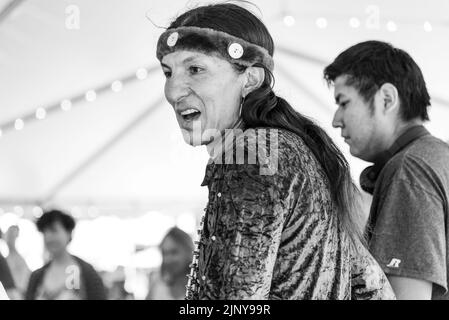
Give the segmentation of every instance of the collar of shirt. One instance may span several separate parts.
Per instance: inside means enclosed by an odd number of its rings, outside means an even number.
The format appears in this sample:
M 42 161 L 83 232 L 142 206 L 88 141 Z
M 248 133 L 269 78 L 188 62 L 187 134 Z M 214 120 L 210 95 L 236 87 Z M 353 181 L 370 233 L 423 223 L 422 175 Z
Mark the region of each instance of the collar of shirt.
M 380 156 L 378 161 L 372 166 L 368 167 L 364 169 L 360 176 L 360 184 L 363 190 L 371 194 L 373 194 L 378 176 L 388 161 L 396 154 L 402 150 L 410 144 L 416 140 L 422 137 L 430 134 L 426 128 L 422 125 L 418 125 L 412 127 L 405 131 L 402 135 L 398 137 L 389 150 L 386 151 Z

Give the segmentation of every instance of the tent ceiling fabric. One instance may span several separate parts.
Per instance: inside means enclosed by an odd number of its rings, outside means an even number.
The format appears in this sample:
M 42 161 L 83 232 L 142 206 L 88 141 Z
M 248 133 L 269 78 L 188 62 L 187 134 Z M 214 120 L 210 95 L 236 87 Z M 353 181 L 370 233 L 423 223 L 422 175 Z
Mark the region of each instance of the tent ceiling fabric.
M 110 139 L 162 97 L 164 79 L 161 71 L 149 75 L 147 79 L 125 85 L 119 93 L 105 92 L 92 102 L 79 102 L 68 112 L 54 112 L 42 121 L 26 122 L 23 130 L 5 132 L 0 138 L 0 206 L 19 205 L 45 199 L 63 179 L 108 143 L 109 147 L 55 192 L 52 202 L 63 205 L 82 203 L 101 204 L 136 203 L 169 207 L 177 203 L 187 209 L 206 203 L 207 192 L 200 186 L 208 156 L 204 149 L 192 148 L 184 144 L 171 108 L 166 102 L 159 103 L 154 111 L 114 142 Z M 66 98 L 121 78 L 143 67 L 159 65 L 155 55 L 155 44 L 162 30 L 152 24 L 164 26 L 179 13 L 199 2 L 173 1 L 115 0 L 75 1 L 22 0 L 0 20 L 0 125 Z M 348 46 L 367 39 L 386 40 L 410 52 L 421 67 L 434 100 L 429 129 L 436 135 L 448 141 L 447 120 L 449 116 L 447 81 L 449 42 L 449 1 L 436 0 L 423 4 L 421 0 L 375 1 L 345 0 L 291 1 L 254 1 L 279 47 L 275 54 L 276 91 L 287 99 L 301 112 L 316 119 L 347 153 L 347 148 L 339 138 L 339 132 L 330 126 L 334 104 L 332 94 L 322 79 L 322 67 Z M 366 164 L 351 157 L 355 177 Z M 295 25 L 288 27 L 284 22 L 285 15 L 295 17 Z M 390 32 L 386 26 L 390 20 L 396 22 L 397 32 Z M 348 21 L 356 17 L 361 25 L 357 28 L 350 28 Z M 11 0 L 0 0 L 0 12 L 11 4 Z M 316 26 L 320 16 L 328 24 L 324 29 Z M 427 21 L 431 23 L 432 31 L 427 33 L 422 26 Z

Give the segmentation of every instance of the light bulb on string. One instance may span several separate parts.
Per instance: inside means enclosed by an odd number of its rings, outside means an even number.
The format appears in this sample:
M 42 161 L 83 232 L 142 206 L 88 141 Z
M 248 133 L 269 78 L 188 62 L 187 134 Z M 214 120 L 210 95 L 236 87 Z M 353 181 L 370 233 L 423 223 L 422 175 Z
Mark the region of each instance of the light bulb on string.
M 426 32 L 430 32 L 434 29 L 433 28 L 430 22 L 428 21 L 427 20 L 424 24 L 424 29 Z
M 43 214 L 43 209 L 40 207 L 39 206 L 35 206 L 34 208 L 33 206 L 32 213 L 33 211 L 33 216 L 36 218 L 40 218 Z
M 46 110 L 43 108 L 38 108 L 35 113 L 36 119 L 41 120 L 45 119 L 47 114 Z
M 15 214 L 20 217 L 24 217 L 23 216 L 25 212 L 24 208 L 20 206 L 15 206 L 14 209 Z
M 70 100 L 69 100 L 66 99 L 61 102 L 60 106 L 63 111 L 68 111 L 72 108 L 72 104 Z
M 352 17 L 349 21 L 349 23 L 350 27 L 355 28 L 359 28 L 361 24 L 359 19 L 355 17 Z
M 20 119 L 16 119 L 15 122 L 14 126 L 17 131 L 19 131 L 23 129 L 24 127 L 24 122 L 23 120 L 19 118 Z
M 283 21 L 286 26 L 291 27 L 295 25 L 296 21 L 294 17 L 290 15 L 286 15 L 285 17 L 284 15 Z
M 323 29 L 327 27 L 328 25 L 327 19 L 323 17 L 321 17 L 316 20 L 316 26 L 317 24 L 318 28 Z
M 398 28 L 395 22 L 393 21 L 388 21 L 386 27 L 387 25 L 387 30 L 391 32 L 395 32 L 399 29 Z
M 92 102 L 96 100 L 97 96 L 95 91 L 94 90 L 90 90 L 86 92 L 85 97 L 86 101 L 88 102 Z
M 111 85 L 111 89 L 112 91 L 117 93 L 118 92 L 122 91 L 123 87 L 123 83 L 122 82 L 117 80 L 118 81 L 114 81 Z
M 146 79 L 148 76 L 148 72 L 146 68 L 141 68 L 137 70 L 136 75 L 137 79 L 142 80 Z

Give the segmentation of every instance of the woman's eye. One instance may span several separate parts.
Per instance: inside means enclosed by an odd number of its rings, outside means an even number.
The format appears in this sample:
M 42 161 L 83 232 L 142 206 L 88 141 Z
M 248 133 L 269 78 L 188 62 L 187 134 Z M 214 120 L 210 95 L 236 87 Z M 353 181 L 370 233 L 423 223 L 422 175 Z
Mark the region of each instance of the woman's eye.
M 202 71 L 204 70 L 200 67 L 196 66 L 192 66 L 188 68 L 190 69 L 189 70 L 191 74 L 197 74 L 201 72 Z
M 171 76 L 171 72 L 169 71 L 164 71 L 164 74 L 166 78 L 170 78 Z

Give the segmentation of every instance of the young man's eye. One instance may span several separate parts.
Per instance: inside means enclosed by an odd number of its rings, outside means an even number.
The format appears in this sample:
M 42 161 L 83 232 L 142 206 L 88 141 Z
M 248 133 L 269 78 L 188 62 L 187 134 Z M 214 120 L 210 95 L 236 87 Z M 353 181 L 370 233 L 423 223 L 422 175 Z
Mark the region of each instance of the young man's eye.
M 171 72 L 169 71 L 165 71 L 163 72 L 166 78 L 170 78 L 171 76 Z
M 340 107 L 345 108 L 349 102 L 350 101 L 347 101 L 340 103 Z

